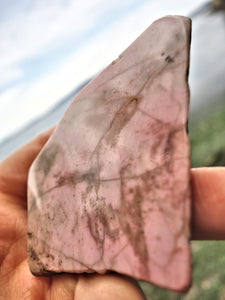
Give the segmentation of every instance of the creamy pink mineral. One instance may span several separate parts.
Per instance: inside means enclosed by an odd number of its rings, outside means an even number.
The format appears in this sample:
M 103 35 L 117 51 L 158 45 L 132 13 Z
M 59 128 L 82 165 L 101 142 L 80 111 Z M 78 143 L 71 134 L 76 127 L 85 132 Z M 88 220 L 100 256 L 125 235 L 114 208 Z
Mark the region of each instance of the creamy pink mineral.
M 99 273 L 114 271 L 156 284 L 160 286 L 179 291 L 187 289 L 190 285 L 191 258 L 189 244 L 190 198 L 189 174 L 190 162 L 189 141 L 186 133 L 189 101 L 188 74 L 191 23 L 189 19 L 181 16 L 167 16 L 155 22 L 114 61 L 99 75 L 78 93 L 61 121 L 30 169 L 28 187 L 28 251 L 30 268 L 33 274 L 44 275 L 50 272 Z

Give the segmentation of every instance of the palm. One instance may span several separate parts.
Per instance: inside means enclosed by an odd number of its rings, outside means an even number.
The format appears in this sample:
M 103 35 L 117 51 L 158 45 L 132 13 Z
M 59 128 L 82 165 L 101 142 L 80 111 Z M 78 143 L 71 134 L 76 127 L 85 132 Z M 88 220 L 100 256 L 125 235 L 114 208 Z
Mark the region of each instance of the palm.
M 1 198 L 0 210 L 1 212 L 1 229 L 0 233 L 1 247 L 0 260 L 1 266 L 0 275 L 3 280 L 0 281 L 0 290 L 7 299 L 13 299 L 15 294 L 20 299 L 27 299 L 29 294 L 30 299 L 42 299 L 44 295 L 40 295 L 40 291 L 44 291 L 50 284 L 50 279 L 46 278 L 42 279 L 33 277 L 30 273 L 28 268 L 26 246 L 27 248 L 26 229 L 26 207 L 22 197 L 8 194 L 3 194 Z
M 28 171 L 31 164 L 34 159 L 47 140 L 52 130 L 50 130 L 19 150 L 0 164 L 0 299 L 27 299 L 32 300 L 39 299 L 75 299 L 76 295 L 76 300 L 83 299 L 143 299 L 143 295 L 134 282 L 121 276 L 115 275 L 106 276 L 102 275 L 86 276 L 80 276 L 65 274 L 48 277 L 36 277 L 32 275 L 29 269 L 27 259 L 27 224 L 26 189 Z

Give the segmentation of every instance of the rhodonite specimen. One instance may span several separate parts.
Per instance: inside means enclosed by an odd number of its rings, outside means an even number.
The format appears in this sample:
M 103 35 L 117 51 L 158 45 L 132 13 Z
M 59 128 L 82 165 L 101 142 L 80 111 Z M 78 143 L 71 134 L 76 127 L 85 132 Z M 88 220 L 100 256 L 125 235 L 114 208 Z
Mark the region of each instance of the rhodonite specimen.
M 189 90 L 187 81 L 189 62 L 190 32 L 191 24 L 189 19 L 181 16 L 167 16 L 155 22 L 114 61 L 99 75 L 78 93 L 68 110 L 47 143 L 34 162 L 30 170 L 28 184 L 28 253 L 31 272 L 36 275 L 43 275 L 56 272 L 89 273 L 115 271 L 177 291 L 185 291 L 190 285 L 191 258 L 189 244 L 190 199 L 189 174 L 190 162 L 189 143 L 186 131 L 188 118 Z

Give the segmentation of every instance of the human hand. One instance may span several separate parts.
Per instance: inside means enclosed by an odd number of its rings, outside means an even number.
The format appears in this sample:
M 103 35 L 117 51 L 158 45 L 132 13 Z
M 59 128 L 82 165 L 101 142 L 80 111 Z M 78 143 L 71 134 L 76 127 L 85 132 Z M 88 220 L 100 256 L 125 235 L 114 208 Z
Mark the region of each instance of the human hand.
M 98 274 L 90 275 L 62 274 L 48 277 L 36 277 L 32 275 L 28 267 L 27 252 L 27 179 L 29 167 L 52 133 L 52 129 L 41 135 L 14 153 L 0 164 L 0 299 L 9 300 L 24 300 L 34 300 L 47 299 L 56 300 L 60 299 L 67 300 L 88 300 L 115 299 L 119 300 L 126 299 L 134 300 L 145 299 L 144 295 L 136 282 L 128 277 L 117 274 L 97 275 Z

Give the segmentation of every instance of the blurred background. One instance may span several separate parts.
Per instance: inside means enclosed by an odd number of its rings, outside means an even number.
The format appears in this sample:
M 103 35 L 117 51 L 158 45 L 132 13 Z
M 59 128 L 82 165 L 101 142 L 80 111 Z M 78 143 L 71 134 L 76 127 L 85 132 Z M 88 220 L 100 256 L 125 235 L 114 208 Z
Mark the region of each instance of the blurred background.
M 139 35 L 157 18 L 170 14 L 178 14 L 188 16 L 192 19 L 192 39 L 189 82 L 191 93 L 191 100 L 189 126 L 192 154 L 192 167 L 225 165 L 225 0 L 206 1 L 196 0 L 157 0 L 104 0 L 30 0 L 0 0 L 0 161 L 41 132 L 58 123 L 77 92 L 112 61 Z M 192 242 L 194 275 L 192 289 L 185 295 L 166 291 L 144 282 L 140 283 L 148 299 L 220 299 L 225 299 L 225 242 L 197 242 Z

